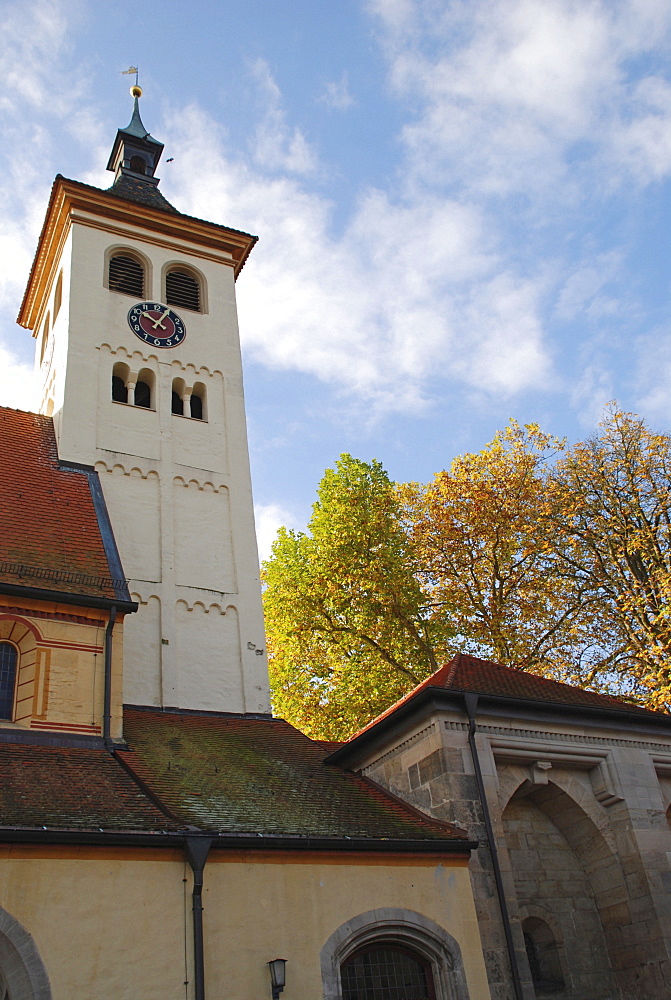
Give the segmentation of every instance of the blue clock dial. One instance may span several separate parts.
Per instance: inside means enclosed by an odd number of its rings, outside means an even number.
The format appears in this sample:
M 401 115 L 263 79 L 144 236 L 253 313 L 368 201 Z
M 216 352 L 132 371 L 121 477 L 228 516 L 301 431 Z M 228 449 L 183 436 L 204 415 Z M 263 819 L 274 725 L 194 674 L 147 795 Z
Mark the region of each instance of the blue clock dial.
M 183 321 L 175 312 L 168 307 L 158 302 L 141 302 L 131 308 L 128 314 L 128 322 L 131 329 L 138 338 L 151 346 L 161 348 L 172 348 L 182 343 L 186 335 L 186 329 Z

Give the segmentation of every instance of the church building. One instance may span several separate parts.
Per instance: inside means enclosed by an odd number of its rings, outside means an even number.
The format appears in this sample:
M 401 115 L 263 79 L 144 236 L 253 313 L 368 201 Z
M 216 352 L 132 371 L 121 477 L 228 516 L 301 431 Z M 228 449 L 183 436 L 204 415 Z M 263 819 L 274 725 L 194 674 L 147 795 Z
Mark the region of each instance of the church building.
M 57 176 L 18 320 L 34 335 L 41 394 L 39 413 L 0 409 L 0 1000 L 216 1000 L 321 1000 L 664 1000 L 671 992 L 671 718 L 465 655 L 457 657 L 345 744 L 313 741 L 271 714 L 245 420 L 235 285 L 257 238 L 180 212 L 163 197 L 156 174 L 163 146 L 146 131 L 139 114 L 140 87 L 134 87 L 131 123 L 116 134 L 108 166 L 115 179 L 107 191 Z
M 56 177 L 18 321 L 34 334 L 41 391 L 39 414 L 0 409 L 3 460 L 0 484 L 0 997 L 12 1000 L 252 998 L 283 994 L 289 1000 L 364 998 L 384 983 L 418 997 L 483 998 L 489 994 L 467 863 L 476 843 L 460 828 L 417 811 L 366 777 L 324 762 L 333 747 L 314 742 L 271 715 L 245 421 L 234 284 L 256 240 L 244 232 L 186 216 L 169 204 L 159 190 L 156 171 L 163 146 L 146 131 L 139 113 L 140 88 L 135 88 L 132 120 L 115 137 L 109 164 L 115 180 L 108 191 Z

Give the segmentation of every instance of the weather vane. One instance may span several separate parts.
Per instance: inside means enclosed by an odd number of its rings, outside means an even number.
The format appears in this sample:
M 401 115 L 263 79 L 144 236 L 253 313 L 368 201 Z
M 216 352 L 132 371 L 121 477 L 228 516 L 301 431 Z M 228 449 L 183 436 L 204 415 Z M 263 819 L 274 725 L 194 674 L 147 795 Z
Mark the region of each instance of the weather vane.
M 121 71 L 121 75 L 130 75 L 135 74 L 135 85 L 131 89 L 131 94 L 134 96 L 140 96 L 142 92 L 139 87 L 138 80 L 138 76 L 139 72 L 137 66 L 130 66 L 127 70 Z M 139 93 L 135 93 L 135 91 L 139 91 Z

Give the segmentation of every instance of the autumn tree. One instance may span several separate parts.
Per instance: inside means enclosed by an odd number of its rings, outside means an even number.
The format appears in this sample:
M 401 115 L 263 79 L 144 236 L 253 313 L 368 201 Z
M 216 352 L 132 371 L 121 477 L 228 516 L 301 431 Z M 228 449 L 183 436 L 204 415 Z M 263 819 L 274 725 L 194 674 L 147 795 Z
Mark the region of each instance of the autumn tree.
M 364 724 L 456 652 L 465 651 L 568 682 L 634 697 L 653 708 L 671 706 L 671 437 L 652 433 L 639 417 L 612 409 L 595 437 L 569 448 L 534 425 L 511 423 L 480 452 L 459 456 L 428 485 L 393 485 L 379 462 L 367 464 L 345 455 L 323 478 L 307 534 L 281 530 L 264 571 L 270 666 L 276 710 L 313 736 L 340 738 Z
M 521 426 L 513 421 L 480 452 L 462 455 L 428 485 L 401 487 L 410 536 L 420 568 L 419 576 L 434 615 L 449 623 L 454 651 L 464 651 L 566 680 L 584 679 L 585 672 L 593 676 L 607 655 L 597 599 L 590 582 L 565 567 L 557 552 L 557 519 L 549 516 L 555 496 L 548 493 L 547 481 L 553 458 L 563 449 L 563 443 L 532 425 Z
M 571 448 L 561 457 L 551 478 L 552 510 L 565 572 L 572 574 L 578 586 L 594 593 L 614 639 L 611 669 L 617 678 L 651 707 L 669 707 L 671 700 L 671 439 L 670 435 L 653 433 L 639 416 L 619 411 L 613 404 L 597 435 Z
M 271 679 L 275 710 L 312 736 L 335 738 L 351 734 L 437 668 L 445 622 L 428 614 L 425 596 L 415 575 L 416 566 L 412 548 L 401 521 L 395 488 L 379 462 L 365 463 L 343 454 L 334 469 L 326 470 L 306 533 L 281 530 L 263 570 L 265 611 Z

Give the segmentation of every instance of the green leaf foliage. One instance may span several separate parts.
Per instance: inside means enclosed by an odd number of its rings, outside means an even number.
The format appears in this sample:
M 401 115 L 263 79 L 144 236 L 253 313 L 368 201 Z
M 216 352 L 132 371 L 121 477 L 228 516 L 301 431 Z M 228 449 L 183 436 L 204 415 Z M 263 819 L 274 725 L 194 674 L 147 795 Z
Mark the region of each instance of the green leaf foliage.
M 345 453 L 322 478 L 307 533 L 280 530 L 269 560 L 263 565 L 264 599 L 271 679 L 275 711 L 315 738 L 344 738 L 385 709 L 437 668 L 436 649 L 440 647 L 444 630 L 443 621 L 431 621 L 419 582 L 411 544 L 404 530 L 394 485 L 379 462 L 364 463 Z

